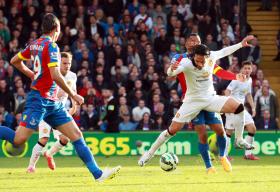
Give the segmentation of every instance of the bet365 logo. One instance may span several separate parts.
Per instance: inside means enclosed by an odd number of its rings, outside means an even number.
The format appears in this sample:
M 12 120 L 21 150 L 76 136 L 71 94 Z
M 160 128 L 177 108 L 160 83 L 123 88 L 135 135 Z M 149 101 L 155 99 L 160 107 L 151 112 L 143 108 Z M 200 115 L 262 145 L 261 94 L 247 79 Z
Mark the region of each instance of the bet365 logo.
M 2 148 L 3 154 L 7 157 L 24 157 L 28 150 L 28 144 L 27 142 L 19 146 L 13 146 L 10 142 L 6 141 L 3 141 L 2 144 Z

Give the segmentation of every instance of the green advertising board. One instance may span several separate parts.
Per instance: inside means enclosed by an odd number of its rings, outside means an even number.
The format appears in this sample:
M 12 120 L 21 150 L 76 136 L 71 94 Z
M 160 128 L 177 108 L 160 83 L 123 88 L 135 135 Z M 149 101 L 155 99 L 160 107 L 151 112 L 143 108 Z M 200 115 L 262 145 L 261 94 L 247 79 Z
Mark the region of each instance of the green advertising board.
M 128 156 L 141 154 L 150 147 L 159 134 L 161 132 L 126 132 L 115 134 L 109 134 L 98 132 L 85 132 L 84 135 L 85 139 L 93 154 L 97 156 L 102 156 L 123 155 Z M 195 155 L 199 154 L 198 149 L 198 140 L 196 132 L 183 131 L 185 132 L 180 132 L 172 138 L 158 150 L 156 154 L 159 155 L 165 152 L 172 152 L 178 155 Z M 252 152 L 257 155 L 280 155 L 280 133 L 272 132 L 258 132 L 255 137 L 255 143 L 254 141 L 255 148 Z M 23 157 L 28 157 L 31 155 L 33 146 L 38 142 L 38 134 L 33 134 L 29 141 L 22 146 L 15 148 L 9 143 L 1 141 L 0 157 L 8 157 L 12 156 Z M 71 143 L 70 143 L 60 151 L 56 156 L 71 156 L 76 155 L 73 147 Z M 245 153 L 241 150 L 236 150 L 231 150 L 231 155 L 242 155 Z M 54 144 L 55 140 L 54 138 L 50 138 L 50 140 L 46 147 L 49 148 Z M 214 133 L 209 132 L 209 136 Z

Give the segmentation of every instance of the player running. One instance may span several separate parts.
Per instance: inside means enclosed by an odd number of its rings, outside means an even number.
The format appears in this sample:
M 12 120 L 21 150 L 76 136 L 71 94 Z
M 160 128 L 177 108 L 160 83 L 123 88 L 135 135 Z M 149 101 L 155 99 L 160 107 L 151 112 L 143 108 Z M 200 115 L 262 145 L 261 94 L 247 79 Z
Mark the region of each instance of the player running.
M 220 114 L 219 113 L 204 111 L 203 109 L 192 121 L 194 128 L 198 135 L 199 142 L 198 145 L 198 149 L 205 164 L 206 170 L 208 174 L 215 173 L 217 172 L 212 164 L 209 152 L 209 146 L 207 140 L 208 137 L 206 128 L 206 124 L 210 126 L 211 130 L 213 130 L 217 135 L 217 142 L 219 149 L 219 155 L 224 157 L 226 148 L 225 144 L 226 140 L 225 133 L 223 125 Z M 186 44 L 187 53 L 182 54 L 178 54 L 173 57 L 171 63 L 177 62 L 179 63 L 183 58 L 187 58 L 192 52 L 193 47 L 202 43 L 201 42 L 199 35 L 195 33 L 192 33 L 187 37 Z M 236 80 L 239 74 L 235 74 L 227 71 L 215 64 L 213 74 L 220 78 L 228 80 Z M 181 87 L 182 91 L 183 99 L 187 89 L 184 72 L 177 75 L 177 78 Z M 227 171 L 229 170 L 224 170 Z
M 114 177 L 120 171 L 120 166 L 102 171 L 98 166 L 90 150 L 87 146 L 81 132 L 73 119 L 66 110 L 62 103 L 58 101 L 57 95 L 58 91 L 58 86 L 70 96 L 76 103 L 80 105 L 84 103 L 84 98 L 76 93 L 68 86 L 61 73 L 59 67 L 61 62 L 59 49 L 56 43 L 60 33 L 60 23 L 58 19 L 55 15 L 49 13 L 44 16 L 42 23 L 42 29 L 43 35 L 38 39 L 30 43 L 24 50 L 20 52 L 11 59 L 11 64 L 28 77 L 32 79 L 31 90 L 28 95 L 25 107 L 20 124 L 16 132 L 9 128 L 4 126 L 0 126 L 0 139 L 6 140 L 15 145 L 19 145 L 27 141 L 32 134 L 38 127 L 40 122 L 43 120 L 55 129 L 59 130 L 62 133 L 71 141 L 78 155 L 83 161 L 97 182 Z M 31 71 L 22 61 L 31 59 L 33 67 L 33 71 Z
M 167 72 L 169 76 L 175 76 L 183 72 L 185 76 L 186 82 L 188 89 L 182 105 L 174 117 L 168 130 L 162 132 L 148 151 L 142 155 L 138 163 L 141 166 L 145 165 L 150 160 L 157 149 L 183 127 L 186 122 L 190 122 L 193 118 L 197 116 L 200 111 L 204 110 L 221 113 L 236 113 L 236 120 L 234 121 L 236 129 L 236 134 L 235 145 L 239 147 L 251 149 L 252 145 L 248 144 L 243 138 L 244 114 L 244 107 L 242 103 L 237 102 L 234 98 L 216 95 L 213 85 L 213 77 L 212 77 L 214 66 L 217 60 L 231 54 L 242 47 L 249 46 L 247 42 L 253 39 L 253 36 L 248 36 L 241 42 L 235 45 L 223 49 L 219 51 L 210 52 L 208 48 L 204 45 L 197 45 L 193 51 L 193 59 L 183 58 L 180 63 L 172 63 Z M 232 168 L 225 155 L 221 159 L 223 166 L 228 166 L 227 170 Z
M 253 115 L 254 117 L 256 113 L 255 106 L 252 95 L 251 91 L 252 89 L 252 80 L 250 76 L 252 72 L 252 63 L 249 61 L 244 61 L 242 64 L 241 73 L 245 75 L 247 77 L 245 82 L 235 81 L 237 80 L 231 81 L 231 82 L 228 86 L 225 92 L 225 95 L 230 96 L 231 96 L 236 99 L 240 102 L 244 104 L 246 98 L 248 102 L 249 103 L 252 110 Z M 256 127 L 253 119 L 246 109 L 244 110 L 245 116 L 245 128 L 247 129 L 248 133 L 249 134 L 245 137 L 246 141 L 250 144 L 253 144 L 254 138 L 254 136 L 256 132 Z M 231 135 L 235 127 L 234 126 L 235 114 L 226 114 L 226 125 L 225 123 L 227 138 L 227 146 L 226 155 L 228 155 L 229 148 L 231 137 Z M 244 158 L 248 160 L 258 160 L 260 159 L 252 154 L 252 150 L 245 150 L 245 153 Z
M 35 172 L 35 166 L 39 159 L 43 149 L 47 143 L 49 139 L 51 131 L 53 131 L 54 136 L 57 140 L 53 146 L 48 150 L 44 152 L 44 155 L 47 160 L 49 168 L 53 170 L 54 170 L 56 166 L 54 161 L 53 156 L 54 155 L 65 146 L 66 146 L 69 140 L 66 136 L 63 135 L 60 131 L 53 129 L 43 120 L 39 123 L 39 140 L 37 144 L 33 147 L 32 153 L 27 171 L 29 173 L 31 173 Z M 76 74 L 70 71 L 72 59 L 72 55 L 71 54 L 66 52 L 63 52 L 59 55 L 61 55 L 61 60 L 60 71 L 68 85 L 69 85 L 74 92 L 76 92 L 76 86 L 77 78 Z M 65 93 L 62 89 L 59 89 L 58 94 L 59 101 L 62 102 L 63 106 L 65 106 L 67 101 L 68 95 L 69 94 Z M 71 99 L 72 106 L 73 107 L 69 109 L 69 114 L 72 116 L 76 111 L 76 102 Z

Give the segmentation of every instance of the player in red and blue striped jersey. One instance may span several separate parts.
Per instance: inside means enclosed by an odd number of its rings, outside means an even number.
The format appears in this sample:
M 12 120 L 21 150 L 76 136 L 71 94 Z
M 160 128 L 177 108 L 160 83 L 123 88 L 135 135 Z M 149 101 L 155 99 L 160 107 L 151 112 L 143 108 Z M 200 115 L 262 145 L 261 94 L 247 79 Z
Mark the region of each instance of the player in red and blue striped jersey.
M 102 181 L 106 179 L 114 177 L 120 168 L 119 166 L 112 169 L 101 170 L 96 163 L 93 156 L 90 151 L 85 142 L 81 132 L 73 119 L 66 110 L 61 102 L 58 101 L 57 94 L 58 85 L 62 89 L 79 105 L 83 104 L 84 98 L 71 89 L 67 84 L 60 71 L 60 61 L 61 61 L 59 49 L 56 43 L 60 33 L 60 23 L 56 16 L 52 14 L 46 14 L 43 19 L 42 26 L 43 35 L 38 39 L 30 43 L 24 50 L 20 52 L 11 59 L 11 64 L 15 66 L 20 71 L 33 80 L 31 86 L 31 90 L 28 95 L 25 107 L 20 124 L 16 132 L 4 126 L 0 126 L 0 139 L 6 140 L 15 145 L 19 145 L 27 141 L 34 131 L 38 128 L 39 122 L 43 120 L 49 124 L 52 127 L 58 130 L 70 139 L 78 155 L 83 161 L 93 176 L 98 181 Z M 22 61 L 31 59 L 33 66 L 33 71 L 28 68 Z

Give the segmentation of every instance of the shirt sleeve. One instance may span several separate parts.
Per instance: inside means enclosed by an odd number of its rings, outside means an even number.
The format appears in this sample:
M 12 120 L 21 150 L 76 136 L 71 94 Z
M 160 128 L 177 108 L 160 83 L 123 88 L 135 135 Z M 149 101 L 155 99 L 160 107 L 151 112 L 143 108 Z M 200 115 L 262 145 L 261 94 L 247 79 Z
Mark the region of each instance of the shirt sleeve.
M 215 64 L 213 72 L 213 74 L 222 79 L 229 80 L 236 80 L 236 74 L 233 73 L 225 70 L 219 66 Z
M 58 67 L 60 64 L 61 59 L 60 58 L 60 53 L 59 48 L 56 43 L 50 43 L 48 46 L 49 60 L 48 66 L 49 68 L 52 67 Z
M 235 81 L 236 82 L 237 81 L 232 80 L 234 81 L 230 81 L 232 82 L 227 86 L 227 89 L 231 91 L 235 89 L 236 85 Z
M 28 45 L 25 49 L 19 52 L 18 53 L 17 55 L 20 59 L 25 61 L 26 60 L 30 60 L 31 58 L 30 46 Z
M 187 68 L 192 65 L 191 59 L 190 61 L 188 58 L 183 58 L 180 62 L 180 64 L 176 70 L 171 70 L 171 66 L 169 67 L 167 71 L 167 75 L 170 76 L 175 76 L 184 71 L 186 71 Z M 172 59 L 171 64 L 171 65 L 175 62 L 177 62 L 177 60 L 176 59 Z
M 77 92 L 76 83 L 77 85 L 77 77 L 78 76 L 74 75 L 74 81 L 72 87 L 73 91 Z
M 240 43 L 233 45 L 222 49 L 218 51 L 212 51 L 210 52 L 210 56 L 214 61 L 215 59 L 215 61 L 219 59 L 227 56 L 230 55 L 239 49 L 242 48 L 242 44 Z

